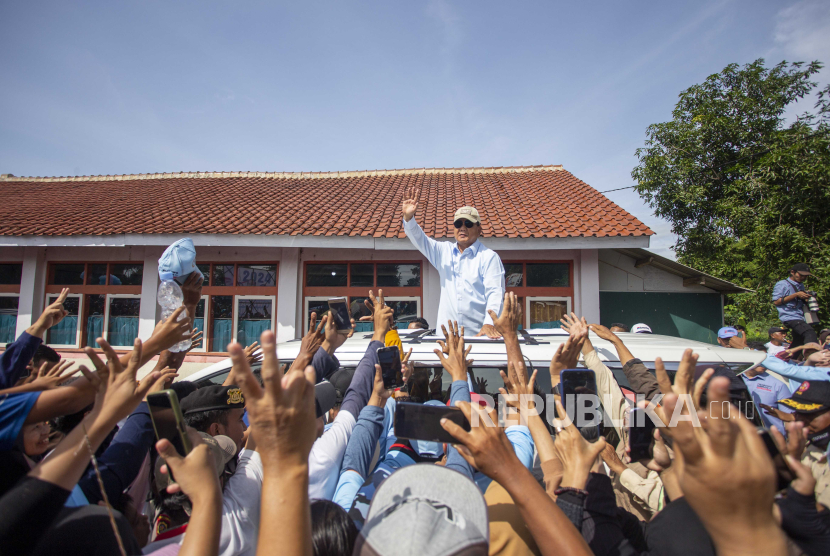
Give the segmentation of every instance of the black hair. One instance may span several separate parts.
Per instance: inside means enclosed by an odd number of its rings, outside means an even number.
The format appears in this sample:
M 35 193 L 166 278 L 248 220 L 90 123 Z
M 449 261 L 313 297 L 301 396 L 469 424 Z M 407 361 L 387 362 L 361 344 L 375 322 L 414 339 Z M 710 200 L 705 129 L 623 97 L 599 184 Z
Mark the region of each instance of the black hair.
M 353 521 L 342 507 L 328 500 L 314 500 L 310 507 L 311 512 L 312 542 L 314 556 L 351 556 L 358 533 L 357 529 Z
M 45 362 L 58 363 L 62 357 L 53 349 L 47 345 L 41 344 L 35 352 L 32 358 L 32 362 L 37 368 Z
M 198 389 L 198 385 L 194 382 L 188 381 L 173 382 L 168 388 L 171 389 L 176 393 L 179 401 L 183 399 L 188 395 L 194 392 Z
M 429 325 L 427 320 L 422 317 L 416 317 L 410 321 L 410 324 L 415 323 L 419 325 L 424 329 L 429 329 Z
M 746 343 L 748 344 L 747 345 L 750 349 L 760 351 L 766 352 L 767 350 L 766 346 L 765 346 L 764 342 L 760 341 L 750 341 Z
M 629 330 L 629 327 L 622 323 L 612 323 L 609 328 L 613 328 L 616 327 L 621 328 L 626 332 L 630 331 Z
M 222 409 L 218 410 L 210 410 L 184 415 L 184 419 L 187 426 L 191 427 L 198 431 L 207 433 L 211 424 L 218 423 L 224 426 L 228 425 L 228 414 L 229 410 Z
M 736 406 L 747 418 L 757 426 L 762 427 L 764 426 L 759 413 L 743 380 L 731 369 L 725 365 L 697 365 L 695 372 L 695 381 L 709 368 L 713 368 L 715 372 L 706 384 L 703 390 L 700 401 L 702 409 L 708 405 L 708 389 L 709 385 L 714 378 L 723 377 L 729 379 L 730 383 L 728 389 L 729 400 L 731 404 Z
M 69 434 L 83 419 L 85 415 L 93 409 L 94 404 L 89 404 L 89 405 L 77 412 L 72 414 L 57 416 L 51 421 L 52 429 L 65 435 Z

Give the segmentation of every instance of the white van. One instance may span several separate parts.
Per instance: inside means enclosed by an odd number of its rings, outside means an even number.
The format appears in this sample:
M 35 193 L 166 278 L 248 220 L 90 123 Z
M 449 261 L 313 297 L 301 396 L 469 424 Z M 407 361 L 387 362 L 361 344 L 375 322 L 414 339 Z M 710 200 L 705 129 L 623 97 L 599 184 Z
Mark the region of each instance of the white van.
M 685 349 L 692 348 L 699 356 L 699 364 L 725 364 L 737 373 L 762 361 L 766 356 L 765 352 L 725 348 L 715 345 L 673 337 L 651 334 L 618 333 L 632 354 L 653 371 L 655 358 L 660 357 L 668 371 L 675 371 Z M 520 330 L 520 345 L 529 367 L 538 368 L 537 382 L 543 393 L 550 393 L 550 376 L 548 371 L 551 358 L 560 344 L 566 341 L 568 334 L 559 328 Z M 474 360 L 473 369 L 476 379 L 487 381 L 486 393 L 494 395 L 503 384 L 498 370 L 506 370 L 506 355 L 504 341 L 475 337 L 465 339 L 466 344 L 473 346 L 469 357 Z M 434 341 L 444 338 L 431 330 L 399 330 L 405 352 L 413 350 L 411 358 L 417 368 L 426 368 L 433 372 L 442 366 L 433 350 L 439 347 Z M 343 368 L 355 368 L 364 355 L 372 336 L 372 332 L 358 332 L 334 353 Z M 589 337 L 599 356 L 612 371 L 626 396 L 634 399 L 613 345 L 591 333 Z M 230 358 L 193 373 L 185 379 L 201 385 L 222 384 L 231 369 Z M 277 353 L 281 363 L 292 363 L 300 350 L 301 340 L 294 340 L 278 344 Z M 446 393 L 451 381 L 448 373 L 443 373 L 442 388 Z M 258 376 L 260 364 L 255 364 L 252 369 Z

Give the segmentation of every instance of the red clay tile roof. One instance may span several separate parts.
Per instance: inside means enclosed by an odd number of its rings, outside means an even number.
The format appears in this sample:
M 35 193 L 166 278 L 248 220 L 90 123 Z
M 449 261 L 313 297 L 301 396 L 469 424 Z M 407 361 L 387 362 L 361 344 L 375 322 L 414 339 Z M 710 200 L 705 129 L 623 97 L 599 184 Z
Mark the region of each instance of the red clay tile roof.
M 529 167 L 389 170 L 356 172 L 298 173 L 223 172 L 48 178 L 0 177 L 0 235 L 104 235 L 130 233 L 139 234 L 236 234 L 405 237 L 401 224 L 400 205 L 406 186 L 421 185 L 420 205 L 415 217 L 429 236 L 451 237 L 451 218 L 458 207 L 469 204 L 479 209 L 485 237 L 506 237 L 641 236 L 654 234 L 646 225 L 558 165 Z

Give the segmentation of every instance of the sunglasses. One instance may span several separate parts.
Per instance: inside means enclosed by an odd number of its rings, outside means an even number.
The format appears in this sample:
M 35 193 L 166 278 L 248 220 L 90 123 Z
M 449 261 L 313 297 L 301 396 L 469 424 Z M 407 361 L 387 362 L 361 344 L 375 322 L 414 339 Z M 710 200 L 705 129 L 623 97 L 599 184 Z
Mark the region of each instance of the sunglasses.
M 475 226 L 475 223 L 465 219 L 459 219 L 454 222 L 454 224 L 455 228 L 459 229 L 464 225 L 467 229 L 471 228 Z

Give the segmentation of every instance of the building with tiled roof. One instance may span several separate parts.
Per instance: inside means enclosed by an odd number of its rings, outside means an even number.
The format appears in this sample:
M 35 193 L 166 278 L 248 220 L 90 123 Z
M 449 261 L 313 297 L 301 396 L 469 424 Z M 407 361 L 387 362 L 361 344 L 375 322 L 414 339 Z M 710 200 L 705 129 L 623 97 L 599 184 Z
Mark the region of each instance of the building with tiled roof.
M 62 287 L 71 288 L 70 315 L 64 330 L 54 331 L 46 342 L 72 353 L 105 333 L 113 344 L 129 346 L 135 336 L 149 337 L 156 319 L 157 260 L 165 246 L 182 237 L 192 237 L 206 281 L 197 323 L 206 331 L 201 355 L 188 356 L 206 362 L 232 340 L 247 342 L 258 329 L 275 328 L 280 341 L 299 337 L 309 314 L 332 296 L 347 296 L 356 312 L 369 289 L 383 288 L 402 322 L 420 316 L 435 321 L 440 290 L 437 273 L 412 245 L 403 232 L 400 208 L 405 189 L 416 185 L 421 191 L 416 219 L 429 237 L 452 241 L 452 215 L 459 206 L 474 205 L 482 216 L 482 242 L 502 256 L 508 287 L 522 297 L 527 327 L 554 326 L 563 311 L 574 310 L 592 321 L 650 321 L 638 312 L 649 294 L 697 295 L 691 305 L 720 305 L 720 294 L 735 287 L 644 251 L 653 232 L 645 224 L 559 165 L 497 168 L 436 168 L 315 173 L 208 172 L 69 177 L 0 177 L 0 345 L 24 330 Z M 719 317 L 711 316 L 693 331 L 665 330 L 694 336 L 709 335 Z

